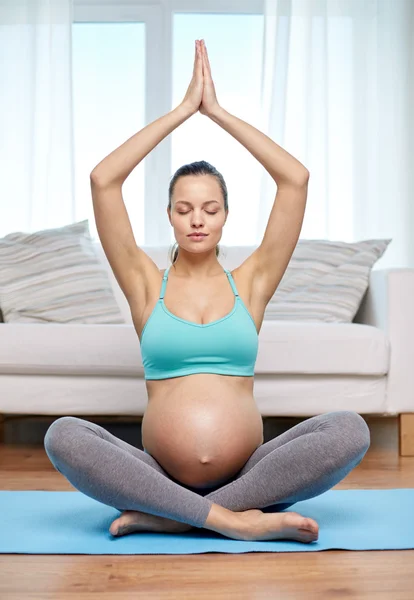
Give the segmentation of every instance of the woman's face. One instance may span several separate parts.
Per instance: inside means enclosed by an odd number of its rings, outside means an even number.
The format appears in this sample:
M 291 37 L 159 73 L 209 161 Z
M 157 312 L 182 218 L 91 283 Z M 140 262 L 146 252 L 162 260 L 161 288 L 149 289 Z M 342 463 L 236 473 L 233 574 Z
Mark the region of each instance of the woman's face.
M 220 185 L 215 177 L 208 175 L 200 176 L 183 176 L 177 180 L 172 199 L 172 211 L 167 210 L 170 222 L 174 229 L 175 238 L 180 247 L 191 252 L 203 252 L 216 247 L 222 236 L 222 229 L 227 217 L 224 207 L 224 201 Z M 201 232 L 208 235 L 199 241 L 187 236 L 194 232 Z

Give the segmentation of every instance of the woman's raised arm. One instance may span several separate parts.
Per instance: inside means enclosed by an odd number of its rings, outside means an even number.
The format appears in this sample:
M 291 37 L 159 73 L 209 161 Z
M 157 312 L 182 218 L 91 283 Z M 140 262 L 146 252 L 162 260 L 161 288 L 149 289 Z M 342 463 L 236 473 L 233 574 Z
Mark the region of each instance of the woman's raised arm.
M 192 115 L 183 105 L 180 105 L 170 112 L 151 123 L 130 138 L 101 161 L 93 170 L 90 175 L 91 181 L 102 186 L 117 184 L 122 185 L 125 180 L 136 166 L 169 134 L 177 127 Z
M 169 134 L 191 116 L 198 111 L 201 102 L 203 91 L 203 77 L 201 52 L 196 42 L 193 76 L 182 103 L 170 112 L 151 123 L 130 138 L 101 161 L 91 172 L 90 178 L 93 183 L 103 186 L 117 184 L 121 186 L 125 180 L 136 166 Z

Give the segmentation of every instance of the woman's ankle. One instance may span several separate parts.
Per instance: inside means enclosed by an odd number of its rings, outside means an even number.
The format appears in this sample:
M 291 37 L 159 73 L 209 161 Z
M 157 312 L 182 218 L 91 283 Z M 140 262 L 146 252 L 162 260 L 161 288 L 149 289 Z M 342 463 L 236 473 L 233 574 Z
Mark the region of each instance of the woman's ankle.
M 230 537 L 234 534 L 241 533 L 243 528 L 244 522 L 240 515 L 241 513 L 230 510 L 217 504 L 213 503 L 204 525 L 202 527 Z

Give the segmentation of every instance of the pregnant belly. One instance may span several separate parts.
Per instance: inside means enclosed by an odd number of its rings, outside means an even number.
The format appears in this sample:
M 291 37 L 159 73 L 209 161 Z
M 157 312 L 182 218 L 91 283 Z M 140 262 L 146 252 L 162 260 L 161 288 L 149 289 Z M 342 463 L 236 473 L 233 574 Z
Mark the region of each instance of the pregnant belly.
M 263 442 L 263 422 L 252 394 L 241 393 L 232 386 L 219 389 L 215 386 L 211 386 L 209 391 L 186 392 L 178 386 L 175 392 L 167 396 L 157 396 L 150 399 L 142 421 L 142 440 L 144 448 L 152 455 L 167 473 L 180 483 L 196 488 L 214 487 L 228 480 L 240 470 L 252 454 Z

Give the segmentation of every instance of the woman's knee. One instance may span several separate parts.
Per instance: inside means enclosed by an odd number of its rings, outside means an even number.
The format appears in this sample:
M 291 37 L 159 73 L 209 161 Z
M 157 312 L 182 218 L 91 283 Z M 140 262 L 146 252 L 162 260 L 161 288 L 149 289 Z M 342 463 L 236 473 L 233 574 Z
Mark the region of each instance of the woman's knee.
M 46 432 L 44 439 L 44 447 L 49 457 L 63 450 L 64 446 L 68 444 L 73 448 L 74 438 L 74 428 L 79 427 L 81 420 L 80 418 L 69 416 L 65 416 L 57 419 L 50 425 Z
M 335 419 L 341 433 L 344 434 L 346 440 L 348 440 L 352 443 L 353 447 L 357 453 L 359 452 L 365 454 L 370 446 L 371 439 L 369 427 L 363 417 L 358 413 L 354 411 L 338 411 L 334 413 Z

